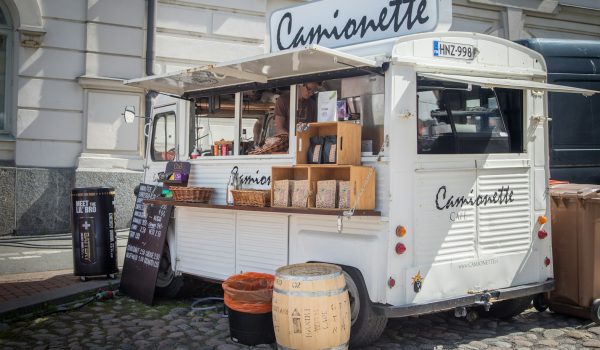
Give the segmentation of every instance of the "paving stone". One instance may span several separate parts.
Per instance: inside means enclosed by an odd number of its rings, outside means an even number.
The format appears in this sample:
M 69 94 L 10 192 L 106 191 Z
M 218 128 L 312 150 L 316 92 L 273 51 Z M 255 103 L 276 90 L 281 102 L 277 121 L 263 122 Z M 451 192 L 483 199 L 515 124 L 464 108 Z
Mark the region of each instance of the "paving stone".
M 178 338 L 185 336 L 186 335 L 182 332 L 174 332 L 172 333 L 168 335 L 167 334 L 167 338 L 175 339 Z
M 559 343 L 554 340 L 550 339 L 542 339 L 536 344 L 539 345 L 545 346 L 549 347 L 554 348 L 558 347 Z
M 486 349 L 488 348 L 488 344 L 485 343 L 480 341 L 472 341 L 467 345 L 469 345 L 478 349 Z
M 590 338 L 593 336 L 588 333 L 575 330 L 570 330 L 566 332 L 566 334 L 567 336 L 575 339 L 585 339 Z
M 592 340 L 587 340 L 581 344 L 585 347 L 596 348 L 600 348 L 600 340 L 596 339 L 590 339 Z
M 593 327 L 586 330 L 597 335 L 600 335 L 600 327 Z
M 548 329 L 550 330 L 545 330 L 543 333 L 544 337 L 550 339 L 556 338 L 561 336 L 566 333 L 565 332 L 561 330 L 557 329 Z
M 493 343 L 494 346 L 500 348 L 512 348 L 512 344 L 506 342 L 498 341 Z
M 576 350 L 577 348 L 577 346 L 570 344 L 563 344 L 558 347 L 559 350 Z
M 538 340 L 538 336 L 534 334 L 526 334 L 525 337 L 529 340 L 533 341 L 537 341 Z
M 515 340 L 513 341 L 516 347 L 530 347 L 534 345 L 534 344 L 528 341 L 524 340 Z
M 218 346 L 217 346 L 216 350 L 237 350 L 241 348 L 239 347 L 234 345 L 228 344 L 222 344 Z

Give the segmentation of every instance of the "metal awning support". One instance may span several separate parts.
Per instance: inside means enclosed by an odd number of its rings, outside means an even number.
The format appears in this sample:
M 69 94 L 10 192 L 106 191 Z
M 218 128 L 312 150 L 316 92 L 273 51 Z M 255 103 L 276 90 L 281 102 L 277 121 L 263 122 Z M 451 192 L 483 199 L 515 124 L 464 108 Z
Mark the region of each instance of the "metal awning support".
M 503 88 L 527 90 L 569 93 L 575 93 L 590 96 L 600 92 L 592 90 L 576 88 L 572 87 L 553 84 L 549 84 L 530 80 L 510 79 L 494 78 L 471 76 L 443 74 L 425 73 L 420 73 L 417 75 L 426 78 L 445 81 L 479 85 L 485 88 Z

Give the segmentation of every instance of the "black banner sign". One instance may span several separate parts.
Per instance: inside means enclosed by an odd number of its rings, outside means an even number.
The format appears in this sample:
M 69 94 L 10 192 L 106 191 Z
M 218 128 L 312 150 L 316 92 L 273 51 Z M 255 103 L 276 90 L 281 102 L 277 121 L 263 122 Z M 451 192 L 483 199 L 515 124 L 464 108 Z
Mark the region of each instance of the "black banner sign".
M 162 187 L 144 184 L 140 184 L 140 189 L 137 196 L 131 224 L 124 262 L 120 286 L 120 291 L 125 294 L 149 305 L 153 304 L 154 291 L 159 267 L 172 209 L 172 205 L 165 205 L 143 204 L 144 200 L 159 197 L 162 191 Z

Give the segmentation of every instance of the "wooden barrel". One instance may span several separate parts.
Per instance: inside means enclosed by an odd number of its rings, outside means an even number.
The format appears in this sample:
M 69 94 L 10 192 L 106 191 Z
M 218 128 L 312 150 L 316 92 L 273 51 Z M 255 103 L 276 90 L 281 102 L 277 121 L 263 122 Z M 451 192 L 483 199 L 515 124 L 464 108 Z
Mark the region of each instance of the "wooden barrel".
M 277 269 L 273 291 L 272 313 L 276 339 L 279 349 L 347 349 L 350 336 L 351 320 L 349 297 L 344 276 L 340 267 L 335 265 L 319 263 L 307 263 L 287 266 Z

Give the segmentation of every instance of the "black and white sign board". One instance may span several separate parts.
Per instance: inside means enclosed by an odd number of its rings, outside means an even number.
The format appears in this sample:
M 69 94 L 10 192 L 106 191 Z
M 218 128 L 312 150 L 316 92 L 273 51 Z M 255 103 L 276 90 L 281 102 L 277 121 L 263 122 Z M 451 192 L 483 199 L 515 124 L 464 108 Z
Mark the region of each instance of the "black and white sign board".
M 120 292 L 152 306 L 154 295 L 154 291 L 164 244 L 172 210 L 172 205 L 143 204 L 144 200 L 160 197 L 162 187 L 145 184 L 141 184 L 136 200 L 125 255 L 120 286 Z

